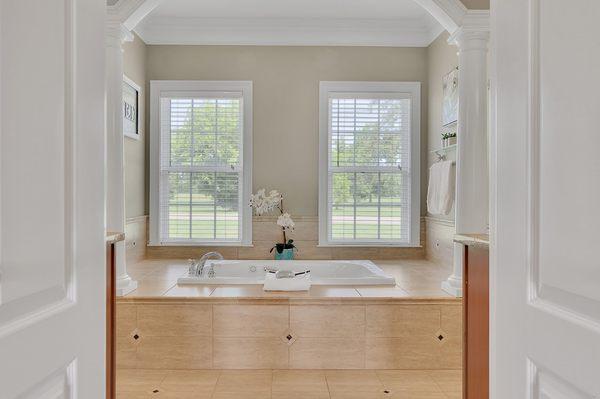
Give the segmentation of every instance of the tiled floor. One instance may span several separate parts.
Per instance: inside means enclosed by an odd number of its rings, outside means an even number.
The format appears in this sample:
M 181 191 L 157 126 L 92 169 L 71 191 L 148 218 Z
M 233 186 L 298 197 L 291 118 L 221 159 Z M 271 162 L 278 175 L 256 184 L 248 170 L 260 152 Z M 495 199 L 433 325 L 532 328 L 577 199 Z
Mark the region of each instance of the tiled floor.
M 170 371 L 148 370 L 119 370 L 117 377 L 117 399 L 163 398 L 174 399 L 383 399 L 387 398 L 400 399 L 459 399 L 461 395 L 461 370 L 438 370 L 434 371 L 422 370 L 339 370 L 323 371 L 301 370 L 284 370 Z
M 449 297 L 440 287 L 442 282 L 451 274 L 452 270 L 431 262 L 422 260 L 375 261 L 375 263 L 387 273 L 396 277 L 397 286 L 393 287 L 351 287 L 315 286 L 311 288 L 310 292 L 284 293 L 267 293 L 262 290 L 262 286 L 255 285 L 235 286 L 226 286 L 176 285 L 177 278 L 185 274 L 188 268 L 186 259 L 164 260 L 145 260 L 139 263 L 128 265 L 128 272 L 132 278 L 138 282 L 138 288 L 127 295 L 131 297 L 281 297 L 380 297 Z

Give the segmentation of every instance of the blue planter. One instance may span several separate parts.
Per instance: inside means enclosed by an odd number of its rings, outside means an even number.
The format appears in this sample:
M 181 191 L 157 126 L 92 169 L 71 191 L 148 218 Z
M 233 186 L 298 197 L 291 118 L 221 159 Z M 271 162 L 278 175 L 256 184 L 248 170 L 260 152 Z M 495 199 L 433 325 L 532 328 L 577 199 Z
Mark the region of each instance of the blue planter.
M 294 256 L 295 248 L 292 248 L 288 249 L 284 249 L 280 254 L 276 249 L 274 252 L 274 259 L 277 260 L 293 260 Z

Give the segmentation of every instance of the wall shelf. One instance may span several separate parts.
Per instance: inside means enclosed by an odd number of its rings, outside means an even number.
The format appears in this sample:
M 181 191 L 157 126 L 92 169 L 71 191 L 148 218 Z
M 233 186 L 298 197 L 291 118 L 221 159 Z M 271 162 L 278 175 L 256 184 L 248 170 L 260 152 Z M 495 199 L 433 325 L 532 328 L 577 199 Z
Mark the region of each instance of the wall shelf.
M 452 150 L 455 150 L 457 146 L 458 145 L 454 144 L 447 147 L 442 148 L 430 151 L 431 153 L 435 153 L 438 157 L 440 160 L 445 159 L 447 153 Z

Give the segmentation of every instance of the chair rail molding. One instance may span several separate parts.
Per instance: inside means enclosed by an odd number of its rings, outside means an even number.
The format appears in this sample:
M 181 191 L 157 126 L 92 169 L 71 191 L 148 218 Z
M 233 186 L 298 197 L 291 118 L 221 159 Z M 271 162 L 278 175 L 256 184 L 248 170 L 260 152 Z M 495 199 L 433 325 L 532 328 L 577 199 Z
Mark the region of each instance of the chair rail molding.
M 108 231 L 125 233 L 124 163 L 124 150 L 122 93 L 123 81 L 123 43 L 134 39 L 131 30 L 159 4 L 161 0 L 119 0 L 116 4 L 107 6 L 106 31 L 106 116 L 107 120 L 106 129 L 106 227 Z M 117 295 L 124 295 L 136 289 L 138 284 L 127 273 L 125 253 L 125 241 L 115 243 L 115 253 L 116 265 L 115 270 Z

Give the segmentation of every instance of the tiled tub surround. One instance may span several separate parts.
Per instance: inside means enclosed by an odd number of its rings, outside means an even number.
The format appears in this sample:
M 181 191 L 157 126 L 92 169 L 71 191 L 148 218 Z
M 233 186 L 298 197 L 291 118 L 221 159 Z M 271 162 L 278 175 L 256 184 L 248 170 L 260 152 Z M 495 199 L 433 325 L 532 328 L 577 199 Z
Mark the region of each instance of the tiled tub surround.
M 121 369 L 191 370 L 208 369 L 355 369 L 456 370 L 461 368 L 462 330 L 461 301 L 450 298 L 334 298 L 220 298 L 216 297 L 176 298 L 131 298 L 121 298 L 117 304 L 117 366 Z

